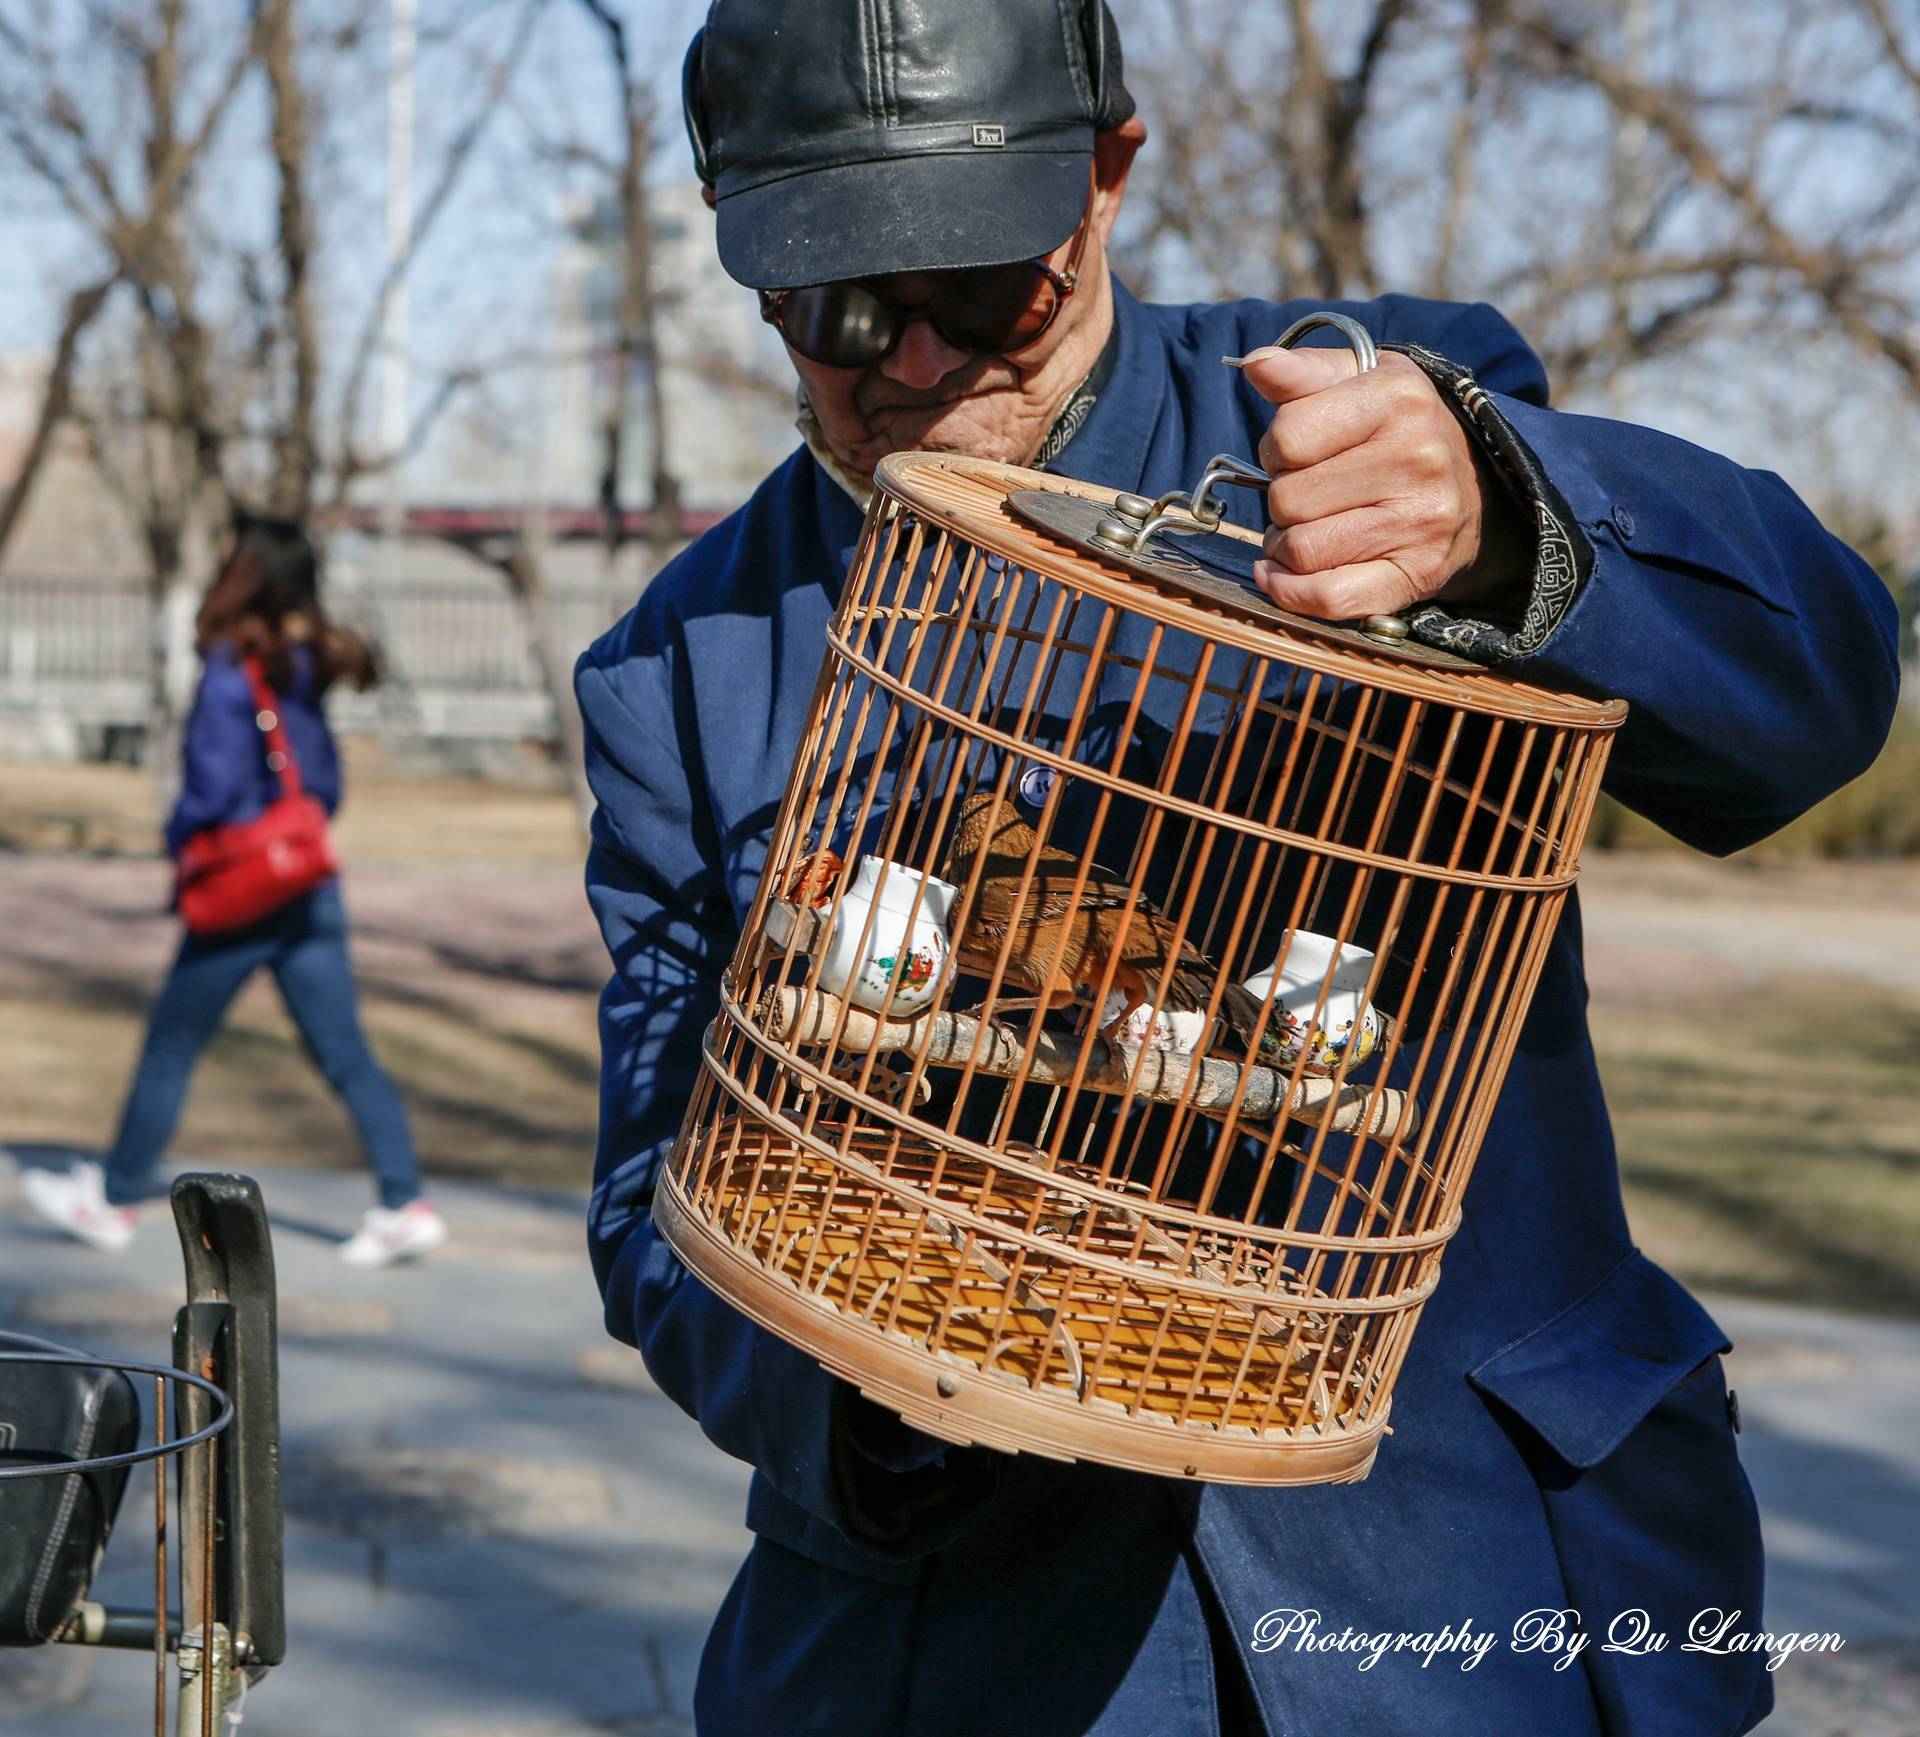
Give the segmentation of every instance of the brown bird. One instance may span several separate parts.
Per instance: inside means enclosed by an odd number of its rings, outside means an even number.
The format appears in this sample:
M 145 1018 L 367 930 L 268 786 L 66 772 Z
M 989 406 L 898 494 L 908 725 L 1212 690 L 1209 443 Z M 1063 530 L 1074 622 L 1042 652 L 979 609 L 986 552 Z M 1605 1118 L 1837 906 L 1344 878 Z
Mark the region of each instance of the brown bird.
M 1176 927 L 1142 895 L 1125 911 L 1132 888 L 1095 862 L 1087 864 L 1084 884 L 1075 894 L 1083 859 L 1051 845 L 1042 845 L 1013 803 L 985 790 L 973 793 L 962 806 L 944 876 L 964 891 L 977 863 L 985 861 L 964 929 L 953 945 L 961 968 L 990 978 L 1010 929 L 1013 935 L 1002 983 L 1029 992 L 1042 1011 L 1069 1003 L 1080 989 L 1095 989 L 1112 967 L 1111 988 L 1124 998 L 1124 1008 L 1100 1033 L 1109 1040 L 1155 994 L 1172 949 Z M 1183 940 L 1159 1004 L 1166 1013 L 1204 1010 L 1219 974 L 1212 962 Z M 1261 1004 L 1235 983 L 1222 987 L 1220 1012 L 1243 1040 L 1253 1029 Z M 1024 903 L 1014 909 L 1030 856 L 1036 860 Z

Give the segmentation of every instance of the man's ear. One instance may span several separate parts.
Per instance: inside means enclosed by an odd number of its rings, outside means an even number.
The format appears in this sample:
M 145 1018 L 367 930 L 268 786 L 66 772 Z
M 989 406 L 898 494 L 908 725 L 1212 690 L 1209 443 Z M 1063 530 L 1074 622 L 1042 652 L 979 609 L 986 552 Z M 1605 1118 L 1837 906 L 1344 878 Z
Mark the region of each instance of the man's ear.
M 1097 133 L 1095 142 L 1094 173 L 1096 188 L 1093 217 L 1094 236 L 1104 245 L 1112 231 L 1135 156 L 1149 136 L 1145 124 L 1136 113 L 1116 128 Z
M 717 210 L 717 197 L 714 186 L 703 184 L 701 190 L 704 203 L 710 211 Z

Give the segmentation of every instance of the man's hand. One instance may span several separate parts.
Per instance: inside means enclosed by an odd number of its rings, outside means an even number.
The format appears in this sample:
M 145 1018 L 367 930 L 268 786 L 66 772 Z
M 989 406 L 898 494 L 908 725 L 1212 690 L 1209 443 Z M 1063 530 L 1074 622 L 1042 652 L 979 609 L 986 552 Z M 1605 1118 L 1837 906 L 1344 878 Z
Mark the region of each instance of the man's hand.
M 1260 462 L 1275 477 L 1267 492 L 1270 527 L 1253 578 L 1276 604 L 1304 615 L 1341 620 L 1377 613 L 1401 613 L 1427 600 L 1459 601 L 1527 581 L 1532 534 L 1425 373 L 1402 354 L 1382 353 L 1377 368 L 1361 375 L 1351 352 L 1334 348 L 1264 349 L 1253 352 L 1243 371 L 1256 390 L 1278 407 L 1259 448 Z

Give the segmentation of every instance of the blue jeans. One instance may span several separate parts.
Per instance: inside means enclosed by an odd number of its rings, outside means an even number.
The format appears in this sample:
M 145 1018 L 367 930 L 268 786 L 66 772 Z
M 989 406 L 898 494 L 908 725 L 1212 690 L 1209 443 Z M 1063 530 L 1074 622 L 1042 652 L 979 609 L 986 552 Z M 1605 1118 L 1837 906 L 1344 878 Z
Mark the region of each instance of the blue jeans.
M 404 1107 L 390 1078 L 373 1057 L 361 1028 L 347 948 L 346 915 L 337 882 L 331 882 L 247 928 L 215 936 L 187 933 L 150 1016 L 149 1029 L 104 1174 L 108 1202 L 128 1205 L 143 1197 L 177 1123 L 192 1072 L 234 997 L 257 968 L 269 967 L 311 1059 L 344 1101 L 356 1125 L 364 1151 L 376 1174 L 382 1205 L 403 1206 L 420 1194 L 418 1167 Z

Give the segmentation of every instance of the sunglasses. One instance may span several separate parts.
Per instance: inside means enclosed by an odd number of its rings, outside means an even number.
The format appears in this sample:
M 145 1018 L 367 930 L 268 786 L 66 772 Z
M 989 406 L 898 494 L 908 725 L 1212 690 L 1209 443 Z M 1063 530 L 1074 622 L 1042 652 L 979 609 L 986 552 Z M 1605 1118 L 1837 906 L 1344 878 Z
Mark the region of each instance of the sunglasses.
M 872 277 L 760 292 L 762 316 L 798 354 L 824 366 L 849 369 L 868 367 L 895 352 L 913 321 L 925 319 L 948 347 L 970 354 L 1008 354 L 1036 342 L 1050 326 L 1064 301 L 1075 291 L 1087 226 L 1084 213 L 1064 269 L 1055 269 L 1046 258 L 917 275 L 932 279 L 932 293 L 910 305 L 892 292 L 892 277 Z

